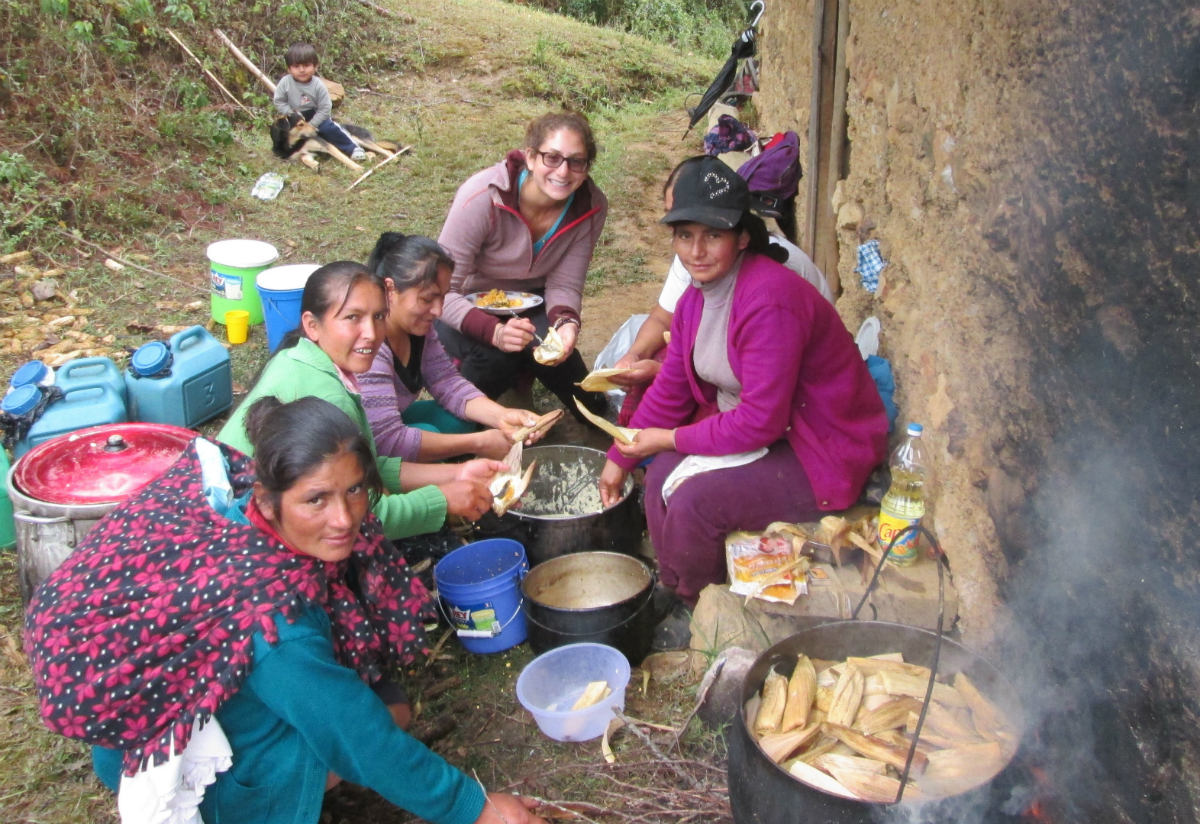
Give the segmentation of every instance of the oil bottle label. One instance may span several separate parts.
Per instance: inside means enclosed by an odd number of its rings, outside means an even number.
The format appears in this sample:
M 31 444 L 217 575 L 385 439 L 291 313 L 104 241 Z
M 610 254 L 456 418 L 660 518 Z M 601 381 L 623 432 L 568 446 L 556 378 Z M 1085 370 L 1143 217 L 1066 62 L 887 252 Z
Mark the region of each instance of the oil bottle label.
M 886 550 L 895 535 L 909 527 L 920 523 L 920 518 L 910 519 L 894 516 L 885 512 L 881 511 L 879 517 L 879 537 L 881 548 Z M 919 535 L 918 531 L 914 530 L 909 532 L 893 546 L 888 559 L 898 565 L 907 565 L 915 562 L 918 556 L 917 544 Z

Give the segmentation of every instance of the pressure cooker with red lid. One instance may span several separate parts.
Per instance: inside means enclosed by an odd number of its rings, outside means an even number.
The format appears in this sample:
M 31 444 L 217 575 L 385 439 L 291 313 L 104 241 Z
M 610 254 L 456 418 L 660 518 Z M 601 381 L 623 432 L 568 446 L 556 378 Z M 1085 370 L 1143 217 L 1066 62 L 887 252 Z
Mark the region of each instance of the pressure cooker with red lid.
M 37 585 L 67 557 L 98 520 L 171 466 L 197 434 L 192 430 L 165 424 L 133 422 L 102 425 L 70 432 L 41 443 L 22 456 L 9 471 L 9 493 L 13 503 L 20 589 L 23 602 L 27 603 Z

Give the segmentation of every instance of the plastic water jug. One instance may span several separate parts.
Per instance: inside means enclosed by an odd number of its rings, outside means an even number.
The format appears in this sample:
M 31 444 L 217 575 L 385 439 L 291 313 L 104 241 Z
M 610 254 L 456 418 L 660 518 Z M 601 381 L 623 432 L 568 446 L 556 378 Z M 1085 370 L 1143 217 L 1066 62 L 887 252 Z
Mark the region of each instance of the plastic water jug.
M 125 403 L 126 397 L 126 387 L 121 369 L 109 358 L 100 356 L 75 359 L 65 363 L 58 368 L 55 383 L 66 392 L 72 389 L 95 385 L 109 386 Z
M 13 450 L 14 458 L 18 458 L 35 446 L 54 437 L 84 428 L 127 421 L 126 404 L 111 387 L 102 385 L 88 385 L 70 390 L 60 399 L 48 404 L 23 438 L 18 441 Z M 42 390 L 36 385 L 24 385 L 9 393 L 0 404 L 4 411 L 19 416 L 31 412 L 41 400 Z
M 197 325 L 176 334 L 167 343 L 156 341 L 145 344 L 135 351 L 124 374 L 130 413 L 133 420 L 174 425 L 190 429 L 226 411 L 232 404 L 232 375 L 229 352 L 204 327 Z

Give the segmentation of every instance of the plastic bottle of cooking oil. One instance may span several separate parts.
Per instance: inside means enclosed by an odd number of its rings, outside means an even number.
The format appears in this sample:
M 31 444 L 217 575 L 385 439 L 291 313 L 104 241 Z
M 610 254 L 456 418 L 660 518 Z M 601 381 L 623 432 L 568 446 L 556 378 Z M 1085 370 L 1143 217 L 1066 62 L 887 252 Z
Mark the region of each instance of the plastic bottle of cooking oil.
M 890 458 L 891 484 L 882 500 L 879 518 L 879 540 L 885 550 L 895 535 L 910 526 L 918 524 L 925 513 L 925 489 L 930 472 L 924 453 L 922 440 L 923 428 L 919 423 L 909 423 L 906 438 L 893 451 Z M 912 530 L 893 546 L 888 560 L 897 565 L 906 566 L 915 562 L 918 556 L 918 531 Z

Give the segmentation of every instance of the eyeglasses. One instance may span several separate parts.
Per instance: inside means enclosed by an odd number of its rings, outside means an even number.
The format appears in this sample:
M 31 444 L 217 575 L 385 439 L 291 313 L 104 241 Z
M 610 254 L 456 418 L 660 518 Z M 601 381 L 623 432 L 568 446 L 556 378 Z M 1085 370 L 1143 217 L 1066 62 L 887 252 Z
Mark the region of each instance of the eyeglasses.
M 565 160 L 570 171 L 575 172 L 583 172 L 587 171 L 590 165 L 590 160 L 585 157 L 567 157 L 553 150 L 549 151 L 534 150 L 535 154 L 541 157 L 542 162 L 549 168 L 554 169 L 560 167 Z

